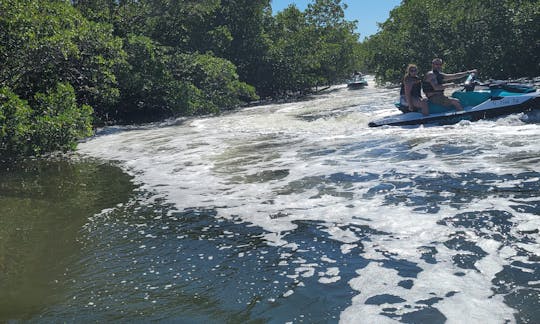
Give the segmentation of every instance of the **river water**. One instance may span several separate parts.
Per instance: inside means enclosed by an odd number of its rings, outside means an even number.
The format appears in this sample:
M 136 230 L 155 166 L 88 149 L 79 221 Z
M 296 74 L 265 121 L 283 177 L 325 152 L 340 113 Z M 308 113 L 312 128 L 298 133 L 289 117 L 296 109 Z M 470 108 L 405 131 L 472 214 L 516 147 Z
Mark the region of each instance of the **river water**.
M 9 298 L 0 299 L 0 319 L 46 322 L 159 321 L 186 323 L 536 323 L 540 322 L 540 125 L 538 116 L 531 114 L 445 126 L 367 128 L 369 121 L 395 112 L 396 89 L 376 88 L 371 78 L 369 87 L 355 91 L 339 85 L 303 101 L 249 107 L 217 117 L 177 120 L 137 127 L 109 127 L 78 146 L 78 152 L 66 162 L 54 162 L 39 173 L 62 179 L 64 189 L 51 199 L 34 193 L 29 197 L 0 196 L 11 201 L 28 200 L 11 212 L 7 237 L 22 232 L 48 254 L 17 248 L 18 240 L 1 239 L 5 268 L 29 267 L 25 274 L 5 274 L 0 286 L 11 290 Z M 65 215 L 51 225 L 33 221 L 33 232 L 21 231 L 17 211 L 44 210 L 43 215 Z M 17 174 L 36 184 L 36 174 L 22 168 Z M 36 254 L 48 265 L 45 270 L 32 264 Z M 22 186 L 27 190 L 44 190 L 44 186 Z M 25 282 L 37 276 L 35 286 Z M 42 205 L 29 204 L 38 198 Z M 53 231 L 37 236 L 31 233 Z

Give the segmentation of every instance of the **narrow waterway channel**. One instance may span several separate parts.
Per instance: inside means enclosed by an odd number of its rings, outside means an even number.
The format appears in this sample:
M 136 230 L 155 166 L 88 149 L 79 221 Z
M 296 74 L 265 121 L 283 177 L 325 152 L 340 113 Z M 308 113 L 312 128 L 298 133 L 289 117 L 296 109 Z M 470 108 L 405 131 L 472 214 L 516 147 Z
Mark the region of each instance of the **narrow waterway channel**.
M 540 123 L 537 115 L 513 115 L 497 119 L 438 126 L 368 128 L 368 121 L 392 113 L 397 90 L 374 87 L 371 78 L 369 87 L 352 91 L 341 85 L 302 101 L 251 107 L 216 117 L 176 120 L 152 125 L 106 128 L 80 145 L 75 155 L 58 161 L 34 161 L 0 172 L 0 320 L 22 320 L 54 322 L 168 321 L 190 323 L 336 323 L 531 323 L 540 321 L 540 145 Z

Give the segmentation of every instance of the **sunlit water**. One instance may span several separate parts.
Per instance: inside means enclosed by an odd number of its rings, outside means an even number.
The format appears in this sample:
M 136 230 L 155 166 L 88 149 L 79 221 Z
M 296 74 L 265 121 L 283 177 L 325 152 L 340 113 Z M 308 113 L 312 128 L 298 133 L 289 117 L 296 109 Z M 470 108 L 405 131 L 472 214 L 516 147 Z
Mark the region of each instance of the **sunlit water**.
M 304 101 L 252 107 L 217 117 L 181 120 L 141 127 L 109 128 L 79 146 L 78 153 L 83 159 L 96 159 L 118 166 L 131 175 L 137 191 L 124 203 L 113 205 L 88 218 L 77 236 L 81 247 L 67 273 L 62 296 L 29 318 L 39 321 L 132 321 L 210 322 L 329 323 L 531 323 L 540 322 L 540 126 L 536 115 L 514 115 L 495 120 L 462 123 L 449 126 L 367 128 L 369 121 L 395 112 L 396 89 L 376 88 L 372 79 L 368 88 L 352 91 L 341 85 Z

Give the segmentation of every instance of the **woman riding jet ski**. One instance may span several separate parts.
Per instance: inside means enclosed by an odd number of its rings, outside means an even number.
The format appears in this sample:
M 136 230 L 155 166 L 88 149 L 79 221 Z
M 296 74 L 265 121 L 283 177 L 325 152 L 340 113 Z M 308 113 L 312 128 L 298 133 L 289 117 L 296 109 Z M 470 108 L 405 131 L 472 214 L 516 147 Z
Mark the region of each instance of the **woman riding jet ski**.
M 448 107 L 429 103 L 429 115 L 425 116 L 418 112 L 407 112 L 397 103 L 396 107 L 405 113 L 393 115 L 379 120 L 373 121 L 369 123 L 369 127 L 376 127 L 386 125 L 396 126 L 426 124 L 430 123 L 439 124 L 452 124 L 464 120 L 476 121 L 481 119 L 490 118 L 516 113 L 526 112 L 535 109 L 540 109 L 540 92 L 532 86 L 523 84 L 500 81 L 493 81 L 488 83 L 482 84 L 477 81 L 475 74 L 470 74 L 468 77 L 463 89 L 454 92 L 451 97 L 458 99 L 463 109 L 462 111 L 457 111 L 452 107 Z M 480 90 L 475 90 L 477 86 L 484 88 Z

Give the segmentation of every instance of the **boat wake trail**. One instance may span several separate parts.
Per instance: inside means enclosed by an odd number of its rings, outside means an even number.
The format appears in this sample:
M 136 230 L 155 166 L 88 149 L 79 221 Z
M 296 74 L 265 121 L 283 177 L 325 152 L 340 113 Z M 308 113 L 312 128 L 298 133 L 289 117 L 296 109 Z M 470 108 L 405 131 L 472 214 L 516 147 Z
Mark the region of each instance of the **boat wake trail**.
M 540 318 L 538 307 L 540 272 L 540 218 L 540 174 L 538 170 L 540 159 L 538 123 L 518 121 L 510 123 L 489 120 L 436 127 L 401 128 L 397 127 L 368 128 L 367 121 L 393 107 L 395 89 L 378 89 L 370 81 L 367 87 L 351 92 L 344 85 L 306 101 L 253 107 L 223 116 L 190 120 L 171 125 L 104 133 L 80 145 L 79 153 L 116 162 L 133 177 L 142 192 L 151 193 L 146 204 L 162 201 L 173 207 L 166 213 L 167 229 L 182 227 L 178 220 L 188 214 L 217 221 L 209 227 L 227 234 L 227 227 L 248 232 L 250 252 L 239 251 L 234 240 L 219 244 L 227 235 L 208 238 L 206 231 L 183 236 L 184 244 L 197 235 L 210 245 L 233 251 L 226 259 L 204 259 L 218 272 L 230 261 L 258 264 L 249 275 L 256 292 L 252 292 L 251 318 L 276 318 L 283 321 L 336 321 L 347 323 L 400 322 L 524 322 Z M 239 291 L 230 294 L 245 302 L 246 297 Z M 144 232 L 158 237 L 166 236 L 161 228 L 159 234 Z M 219 282 L 216 291 L 210 294 L 219 299 Z M 146 253 L 159 253 L 157 248 Z

